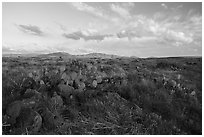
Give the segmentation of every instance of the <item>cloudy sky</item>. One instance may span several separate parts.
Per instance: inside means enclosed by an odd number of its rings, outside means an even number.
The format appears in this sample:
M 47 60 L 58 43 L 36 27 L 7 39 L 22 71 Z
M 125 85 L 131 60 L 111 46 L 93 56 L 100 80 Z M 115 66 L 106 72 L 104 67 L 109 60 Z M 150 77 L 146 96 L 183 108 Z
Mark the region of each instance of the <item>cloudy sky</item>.
M 60 51 L 64 51 L 73 54 L 83 54 L 95 52 L 128 56 L 148 57 L 153 56 L 187 56 L 189 55 L 202 56 L 202 3 L 152 3 L 148 2 L 144 3 L 39 3 L 7 3 L 3 2 L 2 21 L 3 32 L 2 35 L 3 39 L 2 48 L 3 53 L 47 53 Z

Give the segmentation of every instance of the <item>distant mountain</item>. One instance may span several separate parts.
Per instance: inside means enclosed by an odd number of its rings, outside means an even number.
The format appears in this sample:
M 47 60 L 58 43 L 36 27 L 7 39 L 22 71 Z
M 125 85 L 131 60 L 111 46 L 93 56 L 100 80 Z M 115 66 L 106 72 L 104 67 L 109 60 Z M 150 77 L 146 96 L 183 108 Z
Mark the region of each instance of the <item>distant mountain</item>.
M 64 52 L 53 52 L 55 53 L 43 54 L 3 54 L 3 57 L 20 57 L 18 56 L 23 57 L 33 57 L 48 58 L 61 58 L 59 57 L 66 58 L 111 58 L 109 59 L 117 58 L 121 58 L 122 56 L 113 55 L 109 54 L 99 53 L 92 53 L 81 55 L 72 55 L 68 53 Z
M 54 52 L 56 53 L 42 54 L 37 56 L 40 57 L 45 57 L 43 58 L 50 57 L 71 57 L 75 56 L 65 52 Z
M 68 53 L 64 52 L 54 52 L 56 53 L 44 54 L 38 55 L 38 57 L 45 57 L 43 58 L 51 57 L 55 57 L 70 58 L 117 58 L 121 56 L 113 55 L 106 54 L 100 53 L 92 53 L 81 55 L 72 55 Z
M 77 57 L 86 58 L 118 58 L 121 56 L 107 54 L 101 53 L 88 53 L 90 54 L 81 55 L 77 55 Z
M 2 57 L 34 57 L 38 55 L 34 53 L 26 54 L 15 54 L 9 53 L 11 54 L 2 54 Z
M 140 57 L 134 56 L 130 56 L 130 58 L 138 58 Z

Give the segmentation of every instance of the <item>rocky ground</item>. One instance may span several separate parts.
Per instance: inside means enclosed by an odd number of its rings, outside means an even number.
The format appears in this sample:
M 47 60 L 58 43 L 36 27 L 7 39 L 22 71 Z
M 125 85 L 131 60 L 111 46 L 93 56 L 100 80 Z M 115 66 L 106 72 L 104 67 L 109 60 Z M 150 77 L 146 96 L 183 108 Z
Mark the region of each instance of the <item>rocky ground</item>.
M 150 58 L 146 59 L 134 58 L 119 58 L 111 59 L 91 58 L 65 59 L 61 58 L 23 57 L 2 57 L 2 88 L 3 134 L 47 134 L 62 135 L 66 134 L 71 135 L 79 134 L 88 135 L 102 135 L 107 134 L 112 135 L 155 134 L 202 134 L 202 58 Z

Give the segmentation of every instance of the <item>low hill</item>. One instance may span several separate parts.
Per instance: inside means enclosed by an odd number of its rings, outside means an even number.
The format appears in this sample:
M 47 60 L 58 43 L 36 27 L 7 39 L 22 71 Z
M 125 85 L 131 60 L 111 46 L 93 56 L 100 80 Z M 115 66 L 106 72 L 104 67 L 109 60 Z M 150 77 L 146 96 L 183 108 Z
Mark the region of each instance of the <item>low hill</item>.
M 43 58 L 50 57 L 72 57 L 74 56 L 70 54 L 65 52 L 54 52 L 56 53 L 42 54 L 37 56 L 40 57 L 45 57 Z
M 90 54 L 81 55 L 77 55 L 77 57 L 82 58 L 116 58 L 120 57 L 120 56 L 108 54 L 100 53 L 88 53 Z
M 38 55 L 38 57 L 48 58 L 51 57 L 56 57 L 71 58 L 117 58 L 121 56 L 107 54 L 99 53 L 92 53 L 81 55 L 72 55 L 68 53 L 64 52 L 54 52 L 56 53 L 44 54 Z

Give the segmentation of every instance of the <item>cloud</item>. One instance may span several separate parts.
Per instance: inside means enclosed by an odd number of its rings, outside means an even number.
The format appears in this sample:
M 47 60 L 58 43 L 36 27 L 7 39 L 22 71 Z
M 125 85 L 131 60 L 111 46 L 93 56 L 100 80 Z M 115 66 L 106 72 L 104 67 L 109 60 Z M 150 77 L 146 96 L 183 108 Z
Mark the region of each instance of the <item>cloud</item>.
M 2 51 L 3 53 L 8 52 L 13 52 L 14 50 L 10 48 L 3 46 L 2 47 Z
M 112 11 L 113 11 L 121 16 L 121 17 L 126 18 L 130 17 L 130 14 L 128 10 L 120 6 L 115 4 L 111 4 L 111 6 L 110 6 Z
M 198 32 L 194 33 L 196 29 L 199 25 L 200 22 L 201 24 L 201 18 L 198 16 L 194 16 L 190 18 L 185 23 L 187 24 L 182 24 L 182 22 L 177 22 L 173 21 L 175 17 L 176 16 L 170 16 L 169 15 L 168 20 L 172 20 L 171 22 L 167 22 L 159 21 L 153 18 L 148 18 L 142 15 L 140 15 L 132 17 L 132 19 L 128 19 L 129 22 L 122 27 L 119 31 L 111 34 L 100 34 L 97 30 L 93 29 L 91 29 L 76 31 L 72 33 L 64 33 L 63 36 L 68 39 L 77 40 L 93 41 L 97 41 L 112 40 L 116 41 L 125 38 L 130 41 L 132 41 L 136 39 L 137 41 L 146 38 L 144 39 L 149 39 L 154 40 L 158 42 L 163 42 L 168 45 L 175 45 L 179 46 L 189 44 L 195 41 L 197 37 L 194 36 L 196 35 L 200 35 Z M 188 29 L 190 28 L 185 28 L 185 26 L 191 26 L 192 30 Z M 192 25 L 189 24 L 191 23 Z
M 202 25 L 202 16 L 198 15 L 193 15 L 195 16 L 191 16 L 190 19 L 191 22 L 196 25 Z
M 189 36 L 188 36 L 182 32 L 176 32 L 172 30 L 167 30 L 165 33 L 165 35 L 163 35 L 166 40 L 177 42 L 184 43 L 191 43 L 193 40 L 193 38 Z
M 33 35 L 42 36 L 43 34 L 43 33 L 39 27 L 34 25 L 18 25 L 19 30 L 20 30 L 25 33 Z
M 176 7 L 178 9 L 183 7 L 183 5 L 180 5 Z
M 59 27 L 62 31 L 67 31 L 67 28 L 63 25 L 61 23 L 55 22 Z
M 154 18 L 155 20 L 165 18 L 167 16 L 165 14 L 160 12 L 156 12 L 153 16 L 153 20 Z
M 183 7 L 183 5 L 179 5 L 176 7 L 172 7 L 171 10 L 173 11 L 177 11 Z
M 168 9 L 168 6 L 165 4 L 163 3 L 160 5 L 166 9 Z
M 85 3 L 79 2 L 75 2 L 70 4 L 75 8 L 80 11 L 86 12 L 90 14 L 95 16 L 96 17 L 106 20 L 107 21 L 111 21 L 109 22 L 117 24 L 120 20 L 121 19 L 115 16 L 113 16 L 107 12 L 107 11 L 102 8 L 94 7 L 89 5 Z M 126 6 L 131 7 L 132 4 L 131 3 L 127 3 Z
M 103 35 L 99 34 L 98 35 L 95 31 L 91 30 L 84 30 L 82 31 L 78 31 L 71 33 L 68 34 L 66 33 L 63 34 L 64 37 L 70 39 L 78 40 L 82 39 L 86 41 L 92 40 L 101 41 L 105 39 L 107 37 L 112 37 L 112 35 L 108 34 Z
M 144 35 L 141 34 L 143 33 L 136 30 L 132 29 L 134 30 L 123 30 L 117 33 L 117 37 L 119 38 L 123 38 L 127 37 L 129 41 L 130 40 L 133 38 L 138 37 L 136 38 L 140 38 Z
M 88 5 L 88 4 L 80 2 L 74 2 L 70 4 L 72 5 L 72 6 L 76 8 L 76 9 L 80 11 L 84 11 L 96 16 L 99 17 L 106 19 L 110 19 L 107 15 L 102 12 L 104 11 L 99 10 L 101 9 L 95 8 L 93 7 Z
M 174 21 L 179 19 L 177 17 L 175 20 L 175 16 L 170 16 L 168 17 L 168 21 L 164 22 L 165 21 L 157 21 L 156 19 L 148 18 L 144 16 L 140 15 L 141 16 L 134 16 L 134 19 L 130 20 L 126 25 L 121 31 L 117 33 L 117 37 L 120 38 L 127 38 L 131 41 L 136 38 L 137 39 L 148 38 L 155 37 L 155 40 L 159 42 L 164 42 L 165 44 L 163 45 L 175 45 L 179 46 L 184 45 L 189 45 L 190 43 L 194 43 L 197 37 L 196 35 L 200 36 L 201 35 L 199 31 L 199 30 L 201 26 L 201 17 L 199 16 L 194 16 L 190 18 L 189 17 L 187 21 L 182 22 Z M 188 26 L 188 28 L 184 27 Z M 189 29 L 192 28 L 192 30 Z M 196 28 L 198 27 L 199 29 Z
M 80 40 L 81 36 L 81 33 L 79 32 L 73 32 L 75 33 L 68 34 L 64 33 L 63 35 L 64 37 L 69 39 Z
M 124 7 L 129 8 L 133 8 L 135 5 L 135 3 L 133 2 L 121 2 L 123 3 L 119 3 Z

